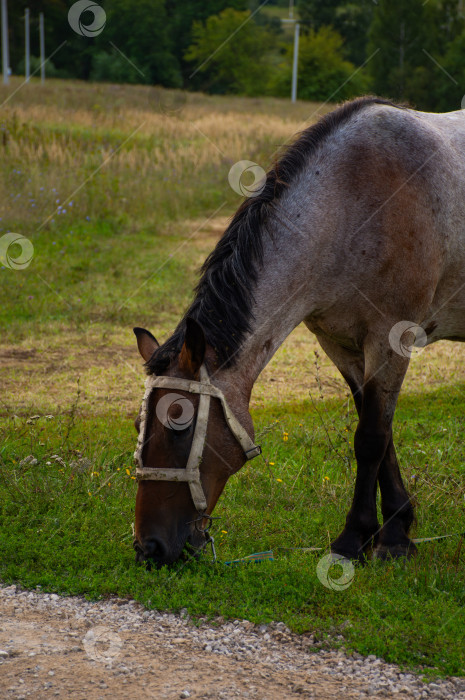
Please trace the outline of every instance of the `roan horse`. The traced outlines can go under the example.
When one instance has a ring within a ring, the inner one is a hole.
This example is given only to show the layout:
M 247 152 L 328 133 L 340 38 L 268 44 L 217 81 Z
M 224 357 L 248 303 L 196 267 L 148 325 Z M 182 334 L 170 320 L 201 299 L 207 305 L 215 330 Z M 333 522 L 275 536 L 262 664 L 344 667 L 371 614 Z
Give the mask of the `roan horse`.
M 465 111 L 442 114 L 421 113 L 374 97 L 364 97 L 344 104 L 302 132 L 271 168 L 259 193 L 243 202 L 219 242 L 205 262 L 193 302 L 171 338 L 160 347 L 150 332 L 136 327 L 137 343 L 149 374 L 142 410 L 135 425 L 140 431 L 137 451 L 138 475 L 134 545 L 138 561 L 153 560 L 158 567 L 178 560 L 186 546 L 198 552 L 207 542 L 203 529 L 229 477 L 260 450 L 253 444 L 253 426 L 248 407 L 254 381 L 290 332 L 303 320 L 350 386 L 359 418 L 354 441 L 357 471 L 353 501 L 343 530 L 330 547 L 344 557 L 363 560 L 368 551 L 378 558 L 409 556 L 416 550 L 408 535 L 415 512 L 402 480 L 392 438 L 393 416 L 413 344 L 429 344 L 440 339 L 465 340 Z M 383 525 L 378 524 L 376 501 L 379 484 Z

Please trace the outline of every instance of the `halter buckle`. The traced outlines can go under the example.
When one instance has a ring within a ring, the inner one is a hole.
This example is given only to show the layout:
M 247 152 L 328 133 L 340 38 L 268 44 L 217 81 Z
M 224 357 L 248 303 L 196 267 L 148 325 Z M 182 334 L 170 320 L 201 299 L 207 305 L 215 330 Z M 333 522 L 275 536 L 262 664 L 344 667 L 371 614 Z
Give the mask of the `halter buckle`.
M 247 460 L 248 461 L 262 454 L 262 449 L 260 445 L 255 445 L 254 447 L 247 451 L 245 451 L 245 455 Z

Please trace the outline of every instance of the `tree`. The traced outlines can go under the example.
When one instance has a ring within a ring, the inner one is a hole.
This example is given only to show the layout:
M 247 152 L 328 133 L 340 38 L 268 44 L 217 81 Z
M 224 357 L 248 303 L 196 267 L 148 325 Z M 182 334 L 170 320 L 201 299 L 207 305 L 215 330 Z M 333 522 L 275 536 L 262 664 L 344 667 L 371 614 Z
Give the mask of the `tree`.
M 181 86 L 180 68 L 174 53 L 169 21 L 165 7 L 167 0 L 98 0 L 98 4 L 104 8 L 107 18 L 104 30 L 95 37 L 82 36 L 73 31 L 68 22 L 68 12 L 73 0 L 9 0 L 10 51 L 12 67 L 18 70 L 24 67 L 24 9 L 29 6 L 31 17 L 31 51 L 34 56 L 39 56 L 38 19 L 39 12 L 44 12 L 46 54 L 50 55 L 57 51 L 52 60 L 60 75 L 85 79 L 91 76 L 109 80 L 117 78 L 123 82 L 146 82 L 168 86 Z M 84 24 L 92 22 L 93 17 L 92 11 L 86 11 L 82 17 Z M 131 61 L 143 74 L 131 66 Z M 118 52 L 110 42 L 117 46 Z M 122 55 L 128 56 L 128 62 Z
M 315 30 L 319 29 L 323 26 L 333 26 L 335 19 L 337 10 L 342 4 L 341 0 L 300 0 L 298 7 L 299 16 L 303 23 Z
M 133 84 L 150 83 L 150 67 L 144 64 L 136 67 L 133 61 L 130 62 L 125 58 L 116 50 L 110 50 L 110 52 L 106 51 L 95 52 L 92 57 L 92 67 L 89 78 L 91 81 L 100 82 L 122 83 Z
M 444 57 L 443 66 L 447 73 L 442 75 L 436 92 L 438 102 L 437 109 L 443 111 L 451 111 L 465 108 L 465 30 L 460 35 L 456 36 L 454 40 L 450 43 L 447 51 Z
M 404 100 L 410 96 L 420 74 L 433 77 L 435 73 L 434 62 L 430 60 L 425 52 L 432 48 L 431 38 L 436 34 L 433 22 L 433 11 L 426 6 L 423 0 L 380 0 L 374 11 L 373 20 L 370 28 L 368 50 L 369 54 L 376 52 L 368 66 L 373 82 L 373 86 L 376 93 L 396 99 Z M 428 98 L 422 91 L 417 97 L 421 101 Z
M 267 54 L 273 47 L 273 36 L 269 31 L 250 20 L 250 12 L 239 12 L 232 9 L 227 9 L 219 14 L 208 18 L 205 23 L 195 22 L 193 28 L 193 42 L 184 56 L 191 64 L 191 70 L 196 71 L 203 76 L 201 88 L 213 93 L 232 93 L 250 95 L 265 94 L 271 69 Z
M 185 55 L 192 41 L 192 33 L 194 22 L 204 22 L 211 16 L 216 15 L 228 8 L 240 11 L 245 11 L 249 8 L 247 0 L 204 0 L 200 2 L 196 0 L 176 0 L 176 2 L 166 2 L 166 12 L 169 23 L 169 29 L 172 40 L 173 52 L 181 69 L 185 85 L 189 88 L 195 87 L 197 81 L 188 79 L 192 69 L 185 59 Z
M 324 26 L 332 26 L 342 37 L 344 41 L 343 55 L 358 66 L 364 62 L 366 54 L 367 33 L 372 20 L 374 4 L 372 0 L 345 1 L 337 0 L 300 0 L 297 5 L 300 17 L 302 21 L 304 33 L 312 29 L 317 31 Z
M 182 83 L 179 63 L 173 54 L 173 45 L 170 33 L 167 29 L 169 25 L 164 0 L 111 0 L 108 4 L 106 27 L 96 42 L 96 48 L 101 51 L 111 52 L 111 41 L 117 48 L 121 59 L 121 52 L 137 67 L 132 70 L 140 75 L 138 82 L 147 82 L 168 87 L 180 87 Z
M 64 0 L 9 0 L 8 5 L 9 35 L 10 61 L 13 72 L 24 72 L 24 15 L 26 7 L 30 9 L 30 34 L 31 56 L 40 56 L 39 35 L 39 13 L 44 12 L 45 48 L 48 57 L 56 51 L 52 59 L 58 73 L 62 77 L 87 77 L 91 62 L 91 56 L 89 50 L 89 42 L 81 42 L 82 37 L 75 35 L 68 23 L 68 3 Z M 39 69 L 36 75 L 40 73 L 40 63 L 33 68 L 31 63 L 31 70 Z M 48 60 L 46 67 L 46 72 L 53 71 Z
M 354 65 L 343 57 L 343 39 L 332 27 L 322 27 L 316 32 L 312 30 L 301 38 L 299 50 L 298 79 L 298 98 L 309 100 L 341 100 L 366 92 L 368 87 L 367 80 L 361 73 L 357 73 Z M 289 47 L 286 62 L 282 65 L 280 73 L 273 87 L 273 91 L 282 96 L 290 95 L 292 66 L 292 47 Z

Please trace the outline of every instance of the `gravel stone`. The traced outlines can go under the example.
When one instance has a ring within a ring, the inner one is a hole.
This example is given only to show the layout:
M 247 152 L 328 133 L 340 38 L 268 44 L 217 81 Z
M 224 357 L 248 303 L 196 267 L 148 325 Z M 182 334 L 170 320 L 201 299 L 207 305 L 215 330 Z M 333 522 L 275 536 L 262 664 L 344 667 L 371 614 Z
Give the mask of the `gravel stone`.
M 344 649 L 329 650 L 324 642 L 316 642 L 312 634 L 294 635 L 283 622 L 255 625 L 248 620 L 218 621 L 213 625 L 204 618 L 192 625 L 185 607 L 178 615 L 145 610 L 138 602 L 116 599 L 92 602 L 76 597 L 66 597 L 34 591 L 23 591 L 17 586 L 0 586 L 0 665 L 0 697 L 26 697 L 44 698 L 51 696 L 96 700 L 102 698 L 153 697 L 164 699 L 195 697 L 229 700 L 234 697 L 272 700 L 297 696 L 308 698 L 338 698 L 395 697 L 399 700 L 406 698 L 450 698 L 465 700 L 465 678 L 442 679 L 426 684 L 417 674 L 404 672 L 374 655 L 349 654 Z

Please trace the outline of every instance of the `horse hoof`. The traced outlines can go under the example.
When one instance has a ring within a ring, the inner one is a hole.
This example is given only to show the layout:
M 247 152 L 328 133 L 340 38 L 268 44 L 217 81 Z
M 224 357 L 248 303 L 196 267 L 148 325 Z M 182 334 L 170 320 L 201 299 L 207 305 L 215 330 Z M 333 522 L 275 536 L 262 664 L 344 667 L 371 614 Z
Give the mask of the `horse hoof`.
M 365 536 L 361 537 L 358 533 L 356 537 L 347 537 L 344 533 L 331 543 L 331 552 L 358 563 L 365 565 L 371 557 L 374 546 L 375 547 L 377 538 L 376 533 L 371 536 Z
M 330 553 L 336 557 L 340 557 L 343 559 L 351 561 L 355 563 L 366 564 L 366 559 L 363 554 L 359 555 L 352 553 L 344 552 L 335 549 L 331 547 Z
M 404 544 L 389 545 L 377 544 L 373 551 L 373 559 L 387 560 L 392 559 L 399 559 L 403 558 L 407 559 L 411 559 L 415 557 L 417 553 L 416 545 L 411 541 Z

